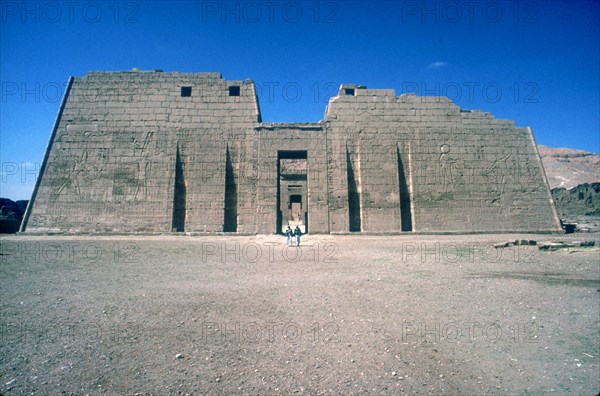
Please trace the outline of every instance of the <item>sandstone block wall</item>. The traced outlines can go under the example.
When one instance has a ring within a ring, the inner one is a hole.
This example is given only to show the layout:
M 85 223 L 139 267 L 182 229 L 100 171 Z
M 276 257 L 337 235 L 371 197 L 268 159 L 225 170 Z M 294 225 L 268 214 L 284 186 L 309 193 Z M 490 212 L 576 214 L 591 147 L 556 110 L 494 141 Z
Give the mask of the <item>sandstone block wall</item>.
M 290 198 L 280 191 L 279 159 L 303 156 L 307 162 L 306 199 L 309 233 L 385 232 L 451 232 L 558 231 L 560 226 L 531 131 L 479 111 L 464 111 L 444 97 L 396 96 L 393 90 L 371 90 L 355 85 L 344 85 L 328 105 L 323 122 L 262 124 L 254 84 L 250 81 L 226 81 L 217 73 L 172 73 L 132 71 L 128 72 L 93 72 L 71 79 L 54 127 L 39 176 L 22 225 L 22 231 L 199 232 L 277 233 L 281 200 Z
M 490 114 L 477 111 L 463 111 L 446 98 L 409 95 L 396 96 L 390 90 L 370 90 L 344 85 L 339 96 L 331 99 L 326 117 L 330 129 L 329 148 L 333 163 L 344 173 L 344 151 L 361 164 L 358 171 L 354 166 L 355 179 L 359 180 L 362 231 L 399 231 L 409 228 L 402 220 L 410 221 L 413 231 L 477 232 L 530 230 L 549 231 L 558 230 L 559 224 L 532 134 L 528 128 L 515 128 L 512 121 L 494 119 Z M 335 231 L 344 232 L 347 207 L 331 207 L 335 223 L 331 226 Z M 336 178 L 334 171 L 330 179 L 331 199 L 348 189 L 343 178 Z M 354 89 L 354 95 L 343 95 L 346 89 Z
M 174 197 L 177 168 L 181 170 L 178 182 L 186 188 L 179 193 L 184 195 L 185 231 L 222 232 L 224 217 L 225 172 L 228 143 L 230 156 L 239 162 L 242 151 L 253 151 L 244 147 L 259 117 L 254 85 L 250 82 L 222 80 L 219 73 L 103 72 L 91 72 L 84 77 L 74 78 L 68 89 L 46 153 L 47 157 L 23 226 L 30 230 L 154 232 L 170 232 L 173 227 Z M 252 178 L 252 172 L 237 165 L 233 177 Z M 229 87 L 239 87 L 239 96 L 230 96 Z M 241 205 L 240 214 L 247 217 L 247 206 Z M 183 87 L 191 89 L 190 96 L 184 96 Z

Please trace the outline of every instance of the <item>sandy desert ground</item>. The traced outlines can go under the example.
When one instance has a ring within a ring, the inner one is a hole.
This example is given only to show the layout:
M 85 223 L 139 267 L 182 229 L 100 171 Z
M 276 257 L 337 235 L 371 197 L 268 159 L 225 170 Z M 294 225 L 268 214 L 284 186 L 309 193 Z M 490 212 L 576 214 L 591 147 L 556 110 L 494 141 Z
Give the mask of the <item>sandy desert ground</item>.
M 312 394 L 435 394 L 596 395 L 600 390 L 600 256 L 598 246 L 600 234 L 570 235 L 495 235 L 305 236 L 301 248 L 287 248 L 280 236 L 7 236 L 0 238 L 0 393 L 4 395 L 35 394 Z M 534 246 L 513 246 L 497 250 L 493 244 L 517 239 L 552 240 L 595 240 L 597 247 L 542 251 Z

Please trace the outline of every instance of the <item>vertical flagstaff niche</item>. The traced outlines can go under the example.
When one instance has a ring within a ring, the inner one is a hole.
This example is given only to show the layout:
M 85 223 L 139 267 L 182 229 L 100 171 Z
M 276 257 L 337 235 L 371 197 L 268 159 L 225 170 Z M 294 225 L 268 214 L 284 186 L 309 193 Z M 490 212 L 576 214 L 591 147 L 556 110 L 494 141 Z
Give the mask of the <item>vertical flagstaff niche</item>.
M 234 173 L 234 169 L 228 145 L 227 144 L 226 155 L 225 184 L 224 209 L 224 217 L 223 232 L 237 232 L 237 186 Z
M 355 168 L 347 146 L 346 147 L 347 177 L 348 193 L 349 232 L 361 232 L 361 212 L 360 181 L 360 177 L 357 178 L 355 172 Z
M 412 226 L 411 203 L 410 191 L 408 185 L 403 163 L 398 145 L 396 148 L 398 172 L 399 190 L 400 204 L 401 226 L 401 231 L 406 232 L 412 232 Z
M 176 151 L 175 170 L 175 176 L 173 200 L 173 205 L 172 228 L 173 232 L 185 232 L 186 208 L 186 186 L 184 176 L 184 171 L 179 148 L 179 144 Z

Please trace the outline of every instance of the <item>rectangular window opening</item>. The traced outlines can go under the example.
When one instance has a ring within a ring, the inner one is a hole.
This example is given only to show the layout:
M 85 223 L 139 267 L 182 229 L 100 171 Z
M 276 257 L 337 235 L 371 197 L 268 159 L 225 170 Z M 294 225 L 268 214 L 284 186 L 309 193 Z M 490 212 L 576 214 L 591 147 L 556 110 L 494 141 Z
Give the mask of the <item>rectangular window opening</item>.
M 345 95 L 348 96 L 355 96 L 355 89 L 351 88 L 345 88 Z
M 240 86 L 230 86 L 229 89 L 229 96 L 240 96 Z
M 181 88 L 181 97 L 191 97 L 192 91 L 192 87 L 190 86 L 184 86 L 182 87 Z

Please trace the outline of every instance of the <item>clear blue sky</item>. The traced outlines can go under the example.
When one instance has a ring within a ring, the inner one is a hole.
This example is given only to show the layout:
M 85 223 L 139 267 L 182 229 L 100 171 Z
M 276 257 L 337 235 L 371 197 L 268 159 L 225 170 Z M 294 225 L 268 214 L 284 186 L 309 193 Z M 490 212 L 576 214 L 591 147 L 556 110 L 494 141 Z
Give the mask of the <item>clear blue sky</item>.
M 285 1 L 94 1 L 46 2 L 1 1 L 0 76 L 2 87 L 0 130 L 2 177 L 0 196 L 16 199 L 29 199 L 36 169 L 41 161 L 68 76 L 81 76 L 92 70 L 160 69 L 164 71 L 195 72 L 220 71 L 225 79 L 253 79 L 257 85 L 264 122 L 317 121 L 323 118 L 327 100 L 342 83 L 354 83 L 374 88 L 394 88 L 398 94 L 411 91 L 421 95 L 447 95 L 463 108 L 488 111 L 498 118 L 514 119 L 517 126 L 531 126 L 538 144 L 600 152 L 600 30 L 600 9 L 598 1 L 419 1 Z

